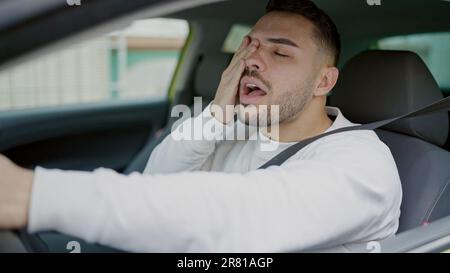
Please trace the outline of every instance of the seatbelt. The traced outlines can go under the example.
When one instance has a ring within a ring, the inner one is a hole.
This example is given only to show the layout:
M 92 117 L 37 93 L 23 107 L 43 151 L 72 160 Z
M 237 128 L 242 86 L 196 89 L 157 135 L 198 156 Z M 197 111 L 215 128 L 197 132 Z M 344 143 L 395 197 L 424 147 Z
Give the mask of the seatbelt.
M 317 140 L 330 135 L 349 131 L 360 130 L 374 130 L 392 123 L 399 120 L 407 118 L 422 116 L 439 112 L 446 111 L 450 111 L 450 95 L 449 97 L 442 99 L 422 108 L 400 116 L 387 119 L 366 124 L 346 127 L 341 128 L 331 131 L 309 138 L 303 140 L 289 147 L 281 152 L 264 164 L 257 169 L 264 169 L 270 166 L 279 166 L 303 148 L 309 144 Z

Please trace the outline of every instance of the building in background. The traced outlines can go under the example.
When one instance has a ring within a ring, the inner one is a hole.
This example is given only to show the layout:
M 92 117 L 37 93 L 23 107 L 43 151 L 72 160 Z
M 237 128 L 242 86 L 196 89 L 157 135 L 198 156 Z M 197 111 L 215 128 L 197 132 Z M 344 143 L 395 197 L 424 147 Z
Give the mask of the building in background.
M 91 40 L 82 42 L 19 65 L 9 70 L 0 71 L 0 110 L 10 110 L 62 105 L 124 99 L 151 98 L 160 99 L 166 96 L 179 57 L 180 51 L 186 40 L 189 33 L 189 27 L 187 21 L 161 18 L 135 21 L 132 25 L 125 29 Z

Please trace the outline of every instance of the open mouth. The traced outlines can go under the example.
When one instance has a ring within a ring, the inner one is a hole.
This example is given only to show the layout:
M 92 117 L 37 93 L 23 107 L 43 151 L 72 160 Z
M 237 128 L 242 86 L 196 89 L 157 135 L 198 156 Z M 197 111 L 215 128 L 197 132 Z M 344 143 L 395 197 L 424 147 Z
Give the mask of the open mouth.
M 243 103 L 252 103 L 256 102 L 256 100 L 266 95 L 267 95 L 267 87 L 264 86 L 259 80 L 249 77 L 243 77 L 241 80 L 240 97 L 240 101 Z
M 267 94 L 266 92 L 256 85 L 250 83 L 245 85 L 244 92 L 245 95 L 254 96 L 262 96 Z

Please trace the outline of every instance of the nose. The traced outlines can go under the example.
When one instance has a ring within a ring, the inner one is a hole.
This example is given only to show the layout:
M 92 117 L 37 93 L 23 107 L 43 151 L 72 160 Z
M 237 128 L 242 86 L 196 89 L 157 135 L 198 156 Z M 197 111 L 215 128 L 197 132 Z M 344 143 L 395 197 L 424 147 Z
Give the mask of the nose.
M 265 67 L 265 64 L 262 58 L 261 59 L 261 55 L 260 48 L 261 50 L 261 45 L 258 39 L 253 39 L 250 44 L 250 46 L 254 47 L 251 54 L 246 58 L 246 63 L 247 67 L 251 70 L 254 70 L 260 72 L 264 71 Z

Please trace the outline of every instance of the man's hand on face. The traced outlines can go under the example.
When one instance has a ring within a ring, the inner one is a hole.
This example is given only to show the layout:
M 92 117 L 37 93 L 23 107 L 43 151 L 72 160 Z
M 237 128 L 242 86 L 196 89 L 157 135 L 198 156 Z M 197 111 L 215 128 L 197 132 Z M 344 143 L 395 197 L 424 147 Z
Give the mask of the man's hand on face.
M 20 167 L 13 163 L 7 158 L 0 154 L 0 229 L 17 229 L 25 227 L 27 223 L 32 184 L 34 172 Z
M 249 41 L 251 40 L 247 35 L 243 40 L 241 45 L 234 55 L 229 65 L 222 74 L 220 82 L 214 99 L 211 108 L 211 112 L 216 119 L 225 124 L 227 124 L 234 119 L 234 107 L 237 101 L 238 92 L 241 78 L 246 66 L 245 59 L 249 57 L 257 48 L 259 44 L 258 40 Z

